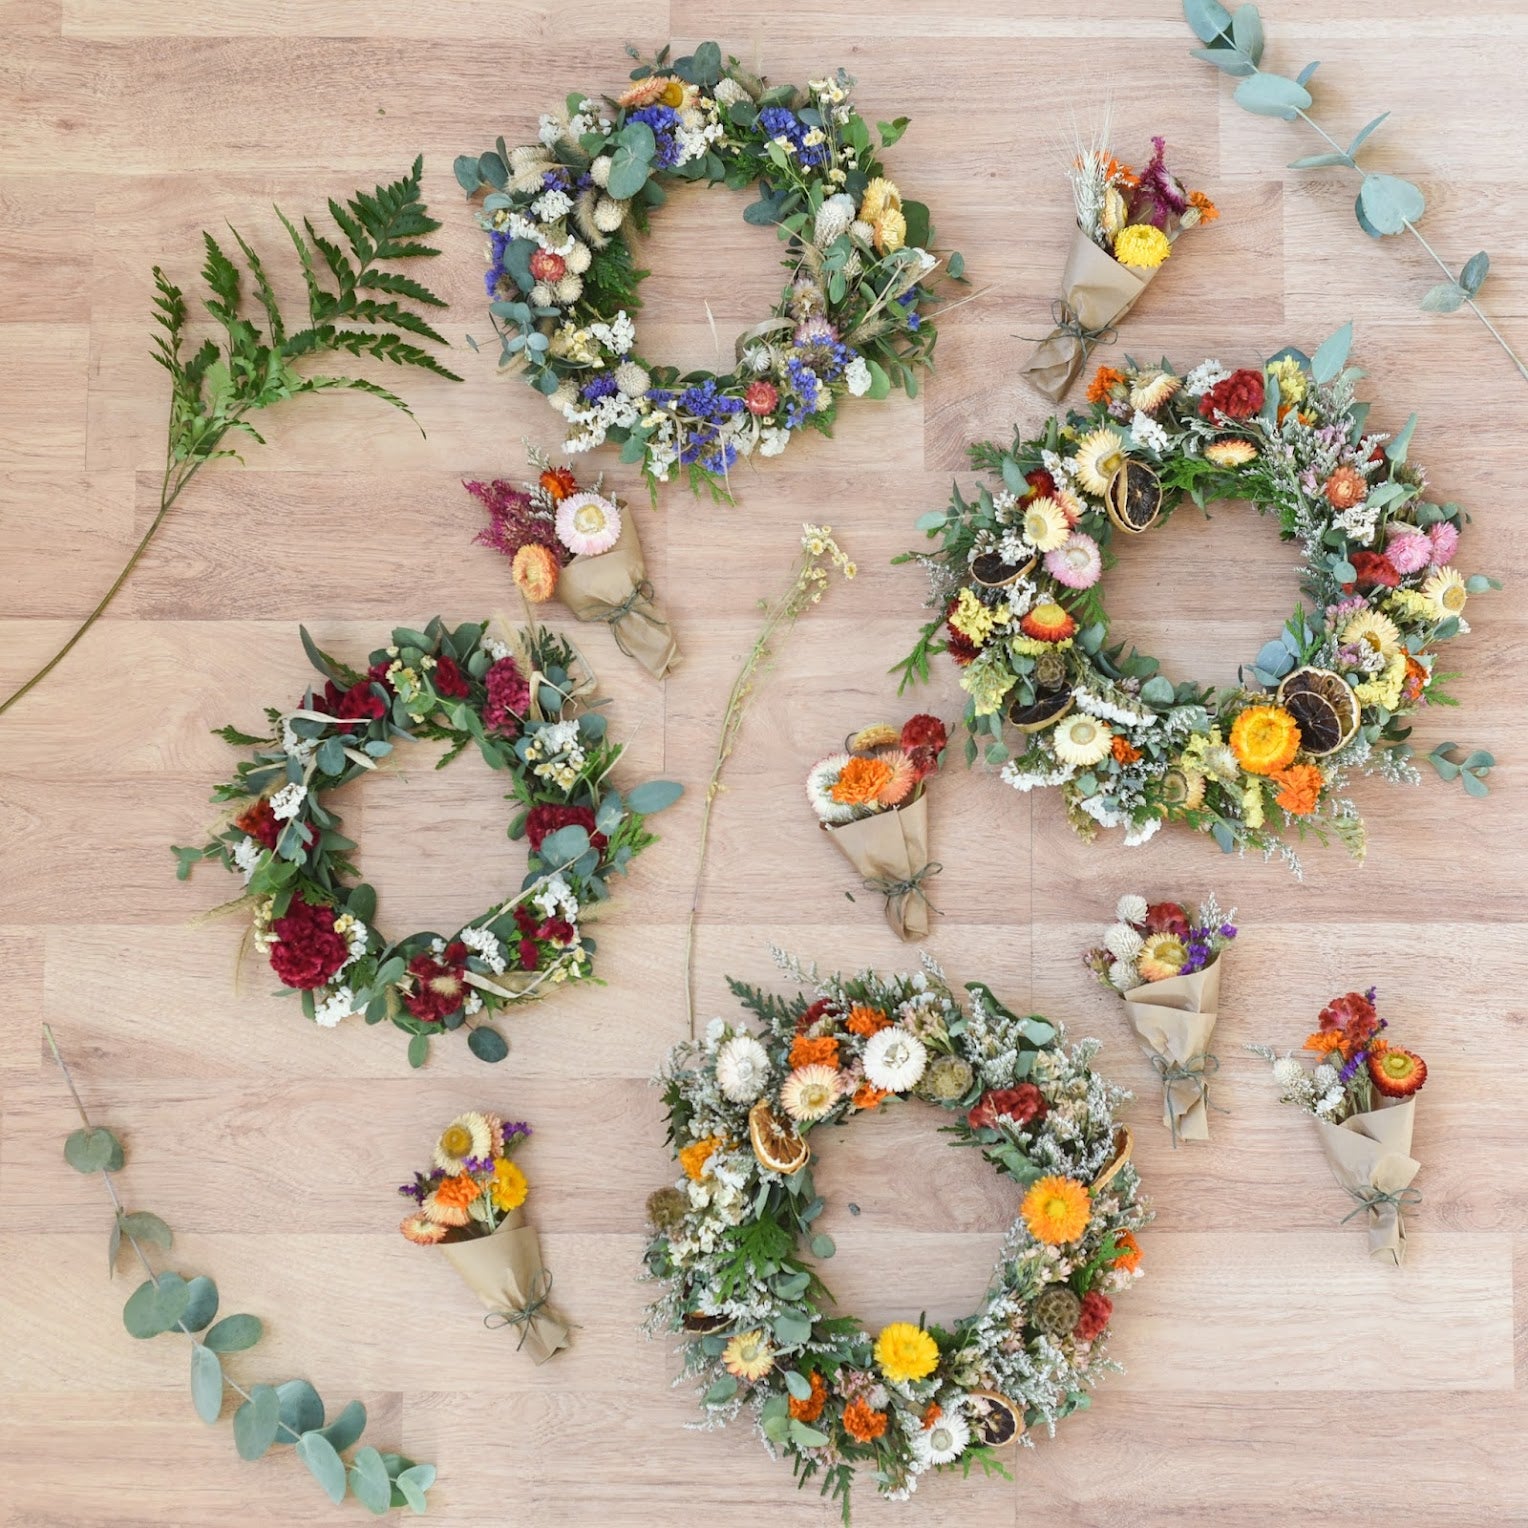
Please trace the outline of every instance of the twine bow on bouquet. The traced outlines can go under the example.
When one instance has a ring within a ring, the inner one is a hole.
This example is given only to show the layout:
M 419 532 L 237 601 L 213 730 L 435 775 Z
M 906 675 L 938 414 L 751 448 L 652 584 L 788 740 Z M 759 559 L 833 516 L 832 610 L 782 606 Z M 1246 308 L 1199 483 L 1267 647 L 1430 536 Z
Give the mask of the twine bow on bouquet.
M 553 1278 L 542 1262 L 537 1232 L 523 1220 L 521 1207 L 529 1190 L 525 1175 L 511 1157 L 532 1131 L 525 1123 L 508 1123 L 493 1114 L 470 1111 L 455 1118 L 437 1138 L 430 1169 L 399 1189 L 418 1206 L 403 1222 L 400 1230 L 413 1243 L 437 1247 L 488 1311 L 483 1324 L 491 1329 L 519 1329 L 516 1350 L 527 1349 L 538 1366 L 569 1345 L 569 1325 L 549 1300 Z
M 818 761 L 807 775 L 807 795 L 822 828 L 857 871 L 865 888 L 883 895 L 887 921 L 902 941 L 920 940 L 929 934 L 932 908 L 925 884 L 943 868 L 929 856 L 927 779 L 940 767 L 948 731 L 938 718 L 922 715 L 911 718 L 899 731 L 888 725 L 866 727 L 846 740 L 845 750 Z
M 1385 1039 L 1388 1022 L 1377 1014 L 1375 989 L 1338 996 L 1322 1009 L 1318 1026 L 1301 1048 L 1319 1058 L 1311 1068 L 1289 1053 L 1280 1058 L 1270 1046 L 1248 1047 L 1271 1062 L 1282 1100 L 1313 1116 L 1323 1151 L 1336 1181 L 1355 1203 L 1341 1223 L 1361 1219 L 1367 1230 L 1370 1256 L 1400 1266 L 1406 1254 L 1405 1211 L 1421 1204 L 1421 1191 L 1412 1186 L 1421 1164 L 1411 1155 L 1416 1094 L 1427 1080 L 1427 1065 L 1420 1056 Z
M 1126 1015 L 1163 1088 L 1163 1124 L 1171 1131 L 1174 1148 L 1182 1140 L 1207 1140 L 1210 1079 L 1220 1065 L 1209 1046 L 1218 1015 L 1222 954 L 1236 936 L 1234 912 L 1224 913 L 1211 893 L 1192 917 L 1179 902 L 1148 903 L 1142 895 L 1126 894 L 1116 905 L 1116 922 L 1105 931 L 1102 946 L 1085 952 L 1084 961 L 1101 983 L 1123 999 Z

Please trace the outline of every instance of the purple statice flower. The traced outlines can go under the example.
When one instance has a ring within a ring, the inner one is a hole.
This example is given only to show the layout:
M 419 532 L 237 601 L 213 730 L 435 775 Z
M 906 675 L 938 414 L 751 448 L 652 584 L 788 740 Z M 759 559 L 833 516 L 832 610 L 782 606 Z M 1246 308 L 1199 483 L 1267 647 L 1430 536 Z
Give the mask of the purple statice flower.
M 566 190 L 569 181 L 570 173 L 566 168 L 558 167 L 545 171 L 542 178 L 542 185 L 544 190 Z
M 1167 170 L 1165 164 L 1165 140 L 1156 135 L 1152 140 L 1154 155 L 1140 175 L 1138 185 L 1132 194 L 1130 204 L 1130 221 L 1145 221 L 1160 229 L 1164 228 L 1170 216 L 1180 216 L 1187 210 L 1188 200 L 1181 185 Z
M 426 1191 L 420 1184 L 416 1183 L 399 1185 L 398 1192 L 405 1197 L 409 1197 L 417 1203 L 422 1203 Z
M 1234 939 L 1237 935 L 1237 930 L 1236 926 L 1229 923 L 1225 923 L 1220 926 L 1219 935 L 1222 939 Z
M 758 115 L 758 126 L 771 139 L 783 139 L 792 145 L 799 163 L 806 168 L 820 167 L 829 161 L 829 147 L 826 141 L 809 147 L 805 142 L 810 127 L 786 107 L 772 106 L 761 109 Z
M 671 169 L 679 163 L 680 151 L 676 136 L 679 119 L 678 114 L 673 108 L 659 104 L 641 108 L 629 113 L 627 120 L 642 122 L 653 131 L 656 147 L 652 162 L 656 169 Z
M 531 1126 L 525 1122 L 508 1122 L 503 1125 L 503 1136 L 506 1147 L 514 1140 L 528 1137 L 532 1132 Z
M 581 389 L 581 396 L 585 401 L 594 402 L 614 395 L 619 389 L 614 375 L 607 371 L 596 376 Z
M 503 266 L 503 257 L 511 241 L 509 234 L 499 230 L 489 230 L 490 262 L 485 275 L 485 288 L 489 298 L 497 298 L 500 294 L 499 288 L 506 275 Z
M 543 545 L 561 557 L 560 544 L 557 540 L 554 523 L 545 511 L 538 508 L 528 494 L 503 479 L 489 482 L 467 481 L 463 486 L 483 504 L 489 515 L 490 524 L 474 538 L 475 543 L 489 546 L 512 559 L 523 546 L 533 543 Z

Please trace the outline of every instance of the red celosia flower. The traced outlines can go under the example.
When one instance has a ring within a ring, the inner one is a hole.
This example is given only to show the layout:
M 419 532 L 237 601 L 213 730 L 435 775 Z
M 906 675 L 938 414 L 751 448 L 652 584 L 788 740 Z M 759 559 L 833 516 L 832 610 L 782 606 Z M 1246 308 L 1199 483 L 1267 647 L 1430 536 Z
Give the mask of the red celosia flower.
M 271 932 L 277 942 L 272 946 L 269 958 L 272 969 L 284 985 L 300 989 L 311 989 L 321 986 L 337 973 L 348 957 L 348 942 L 334 929 L 335 913 L 333 908 L 308 902 L 300 897 L 294 897 L 285 915 L 272 921 Z
M 539 968 L 540 954 L 539 948 L 534 939 L 526 939 L 519 942 L 518 953 L 521 968 L 528 972 L 534 972 Z
M 1356 579 L 1342 586 L 1344 592 L 1365 591 L 1378 587 L 1395 588 L 1400 584 L 1400 575 L 1388 558 L 1382 553 L 1367 551 L 1355 551 L 1348 554 L 1348 560 L 1355 570 Z
M 564 945 L 571 944 L 575 936 L 575 930 L 571 924 L 563 919 L 554 917 L 544 921 L 535 928 L 535 938 L 545 941 Z
M 1025 481 L 1028 487 L 1023 500 L 1039 497 L 1057 498 L 1058 487 L 1052 475 L 1044 469 L 1035 469 L 1025 475 Z
M 487 700 L 482 714 L 486 730 L 510 737 L 518 736 L 524 716 L 528 713 L 531 699 L 529 684 L 513 657 L 507 656 L 492 664 L 485 677 Z
M 1179 903 L 1165 901 L 1148 905 L 1144 927 L 1148 933 L 1167 933 L 1184 940 L 1189 936 L 1190 921 L 1186 912 Z
M 1253 416 L 1263 407 L 1265 395 L 1263 375 L 1259 370 L 1239 369 L 1213 386 L 1200 398 L 1200 412 L 1202 417 L 1213 420 L 1218 415 L 1233 419 L 1244 419 Z
M 531 808 L 526 821 L 526 833 L 533 850 L 539 850 L 546 837 L 563 827 L 574 825 L 583 827 L 588 834 L 591 846 L 602 851 L 608 843 L 608 838 L 595 830 L 595 813 L 588 806 L 562 805 L 543 803 Z
M 313 696 L 313 709 L 346 721 L 366 721 L 380 719 L 386 714 L 387 704 L 373 692 L 369 679 L 363 679 L 343 691 L 331 681 L 326 682 L 324 696 Z
M 779 397 L 777 388 L 766 380 L 757 380 L 749 384 L 745 392 L 744 400 L 747 411 L 756 417 L 766 416 L 774 412 L 778 405 Z
M 467 698 L 470 692 L 468 681 L 455 660 L 448 655 L 440 655 L 432 676 L 435 689 L 442 697 L 459 698 Z
M 413 989 L 403 995 L 403 1003 L 416 1019 L 437 1023 L 462 1006 L 468 990 L 464 975 L 468 951 L 467 946 L 458 941 L 452 941 L 438 957 L 428 952 L 415 956 L 409 963 L 408 972 L 414 979 Z
M 366 671 L 366 677 L 369 682 L 380 684 L 390 695 L 396 692 L 388 676 L 391 665 L 391 659 L 385 657 L 372 665 Z
M 939 756 L 948 743 L 947 729 L 941 719 L 928 714 L 919 714 L 909 719 L 903 726 L 900 737 L 900 746 L 912 761 L 920 778 L 928 776 L 937 768 Z
M 1038 1087 L 1026 1081 L 1013 1088 L 988 1090 L 968 1113 L 967 1122 L 972 1129 L 995 1127 L 1000 1117 L 1005 1117 L 1020 1125 L 1043 1119 L 1047 1111 L 1046 1102 Z
M 544 249 L 538 249 L 530 256 L 529 265 L 531 273 L 539 282 L 552 283 L 561 279 L 567 272 L 566 261 L 562 256 Z
M 980 650 L 975 643 L 947 622 L 946 650 L 957 665 L 964 667 L 974 661 Z
M 1377 1011 L 1371 998 L 1365 994 L 1351 992 L 1333 1000 L 1322 1009 L 1319 1018 L 1319 1029 L 1323 1032 L 1342 1030 L 1348 1042 L 1359 1045 L 1378 1029 Z
M 1112 1317 L 1113 1302 L 1100 1291 L 1090 1291 L 1083 1297 L 1079 1317 L 1072 1333 L 1079 1341 L 1090 1342 L 1103 1332 Z
M 796 1029 L 798 1033 L 803 1032 L 834 1011 L 834 1004 L 829 999 L 817 999 L 796 1019 Z
M 279 825 L 268 798 L 260 797 L 242 814 L 233 820 L 233 826 L 246 833 L 267 849 L 275 849 L 280 830 Z

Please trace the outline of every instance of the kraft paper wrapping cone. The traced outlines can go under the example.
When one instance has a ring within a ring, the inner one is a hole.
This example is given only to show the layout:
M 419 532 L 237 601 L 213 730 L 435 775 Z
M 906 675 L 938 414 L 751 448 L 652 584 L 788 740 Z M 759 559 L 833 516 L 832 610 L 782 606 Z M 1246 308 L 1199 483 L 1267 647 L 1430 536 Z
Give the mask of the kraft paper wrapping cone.
M 1109 327 L 1127 314 L 1155 274 L 1155 270 L 1137 270 L 1124 266 L 1092 242 L 1078 226 L 1074 232 L 1062 278 L 1062 304 L 1083 330 L 1096 331 Z M 1088 348 L 1081 337 L 1059 326 L 1033 350 L 1020 369 L 1025 380 L 1050 401 L 1057 403 L 1069 388 L 1085 362 Z
M 928 857 L 927 793 L 923 791 L 908 805 L 842 825 L 821 825 L 871 889 L 879 890 L 886 898 L 886 918 L 896 935 L 904 941 L 916 941 L 929 935 L 930 909 L 921 881 L 940 869 Z
M 680 653 L 662 608 L 656 603 L 652 586 L 647 580 L 642 550 L 631 510 L 623 510 L 620 537 L 610 551 L 594 556 L 578 556 L 561 570 L 556 593 L 579 621 L 608 623 L 618 646 L 657 678 L 662 678 L 680 662 Z
M 524 1223 L 519 1210 L 511 1212 L 491 1235 L 461 1241 L 440 1243 L 438 1249 L 490 1312 L 505 1316 L 503 1324 L 520 1327 L 520 1345 L 529 1351 L 538 1366 L 570 1343 L 566 1324 L 558 1311 L 545 1300 L 551 1281 L 542 1263 L 536 1229 Z
M 1406 1236 L 1401 1204 L 1396 1197 L 1409 1187 L 1421 1166 L 1410 1154 L 1413 1130 L 1415 1097 L 1390 1106 L 1358 1113 L 1337 1124 L 1317 1118 L 1316 1122 L 1322 1146 L 1336 1181 L 1358 1200 L 1368 1227 L 1369 1256 L 1404 1263 Z M 1378 1202 L 1368 1203 L 1374 1195 L 1388 1196 Z
M 1137 986 L 1124 993 L 1126 1013 L 1144 1051 L 1163 1076 L 1163 1122 L 1173 1133 L 1174 1140 L 1208 1140 L 1207 1093 L 1204 1071 L 1209 1054 L 1209 1043 L 1218 1015 L 1221 956 L 1198 972 Z M 1195 1077 L 1168 1078 L 1174 1067 L 1195 1072 Z

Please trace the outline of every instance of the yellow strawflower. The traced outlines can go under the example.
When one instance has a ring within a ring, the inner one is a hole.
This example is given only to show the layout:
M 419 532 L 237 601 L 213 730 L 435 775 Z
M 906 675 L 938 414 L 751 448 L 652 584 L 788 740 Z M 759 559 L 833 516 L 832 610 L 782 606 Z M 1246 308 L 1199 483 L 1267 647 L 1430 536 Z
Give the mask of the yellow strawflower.
M 939 1357 L 938 1345 L 927 1332 L 910 1323 L 898 1322 L 886 1326 L 877 1338 L 874 1349 L 875 1360 L 886 1378 L 896 1383 L 905 1383 L 925 1378 L 937 1368 Z

